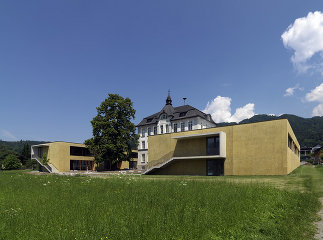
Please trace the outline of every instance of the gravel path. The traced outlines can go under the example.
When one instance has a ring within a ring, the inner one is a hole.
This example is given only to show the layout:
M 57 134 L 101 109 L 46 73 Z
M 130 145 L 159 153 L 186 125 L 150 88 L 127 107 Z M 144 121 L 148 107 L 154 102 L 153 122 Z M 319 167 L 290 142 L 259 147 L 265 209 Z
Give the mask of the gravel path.
M 320 221 L 316 223 L 318 230 L 317 234 L 315 236 L 316 239 L 321 240 L 323 239 L 323 198 L 320 198 L 320 199 L 322 206 L 321 210 L 318 212 L 320 213 L 318 213 L 321 218 L 321 220 Z

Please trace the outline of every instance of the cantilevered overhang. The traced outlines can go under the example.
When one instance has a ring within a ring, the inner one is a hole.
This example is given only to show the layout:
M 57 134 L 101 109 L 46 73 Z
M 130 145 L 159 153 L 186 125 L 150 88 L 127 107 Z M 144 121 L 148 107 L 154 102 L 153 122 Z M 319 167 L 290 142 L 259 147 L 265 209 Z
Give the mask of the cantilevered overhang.
M 188 156 L 183 157 L 179 156 L 173 157 L 177 159 L 181 159 L 196 158 L 194 159 L 203 158 L 205 159 L 210 158 L 226 158 L 226 133 L 222 131 L 214 131 L 216 132 L 211 132 L 199 134 L 197 134 L 181 135 L 172 137 L 172 139 L 179 141 L 188 141 L 192 139 L 204 138 L 213 137 L 219 137 L 219 147 L 220 147 L 219 151 L 219 155 L 215 155 L 209 156 L 211 155 L 203 156 L 192 156 L 186 157 Z
M 33 145 L 30 147 L 49 147 L 50 145 L 50 143 L 45 143 L 43 144 Z
M 199 134 L 184 135 L 172 137 L 172 139 L 186 139 L 201 138 L 205 137 L 220 136 L 224 134 L 225 136 L 225 133 L 221 131 L 217 132 L 214 132 Z

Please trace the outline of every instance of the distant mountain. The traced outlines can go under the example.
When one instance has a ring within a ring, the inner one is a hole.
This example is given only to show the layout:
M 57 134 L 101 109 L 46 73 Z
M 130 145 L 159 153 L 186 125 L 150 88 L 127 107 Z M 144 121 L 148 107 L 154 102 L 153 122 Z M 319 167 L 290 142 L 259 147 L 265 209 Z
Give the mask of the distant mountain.
M 302 148 L 306 146 L 309 147 L 315 146 L 317 144 L 323 145 L 323 117 L 304 118 L 294 115 L 288 114 L 284 114 L 280 116 L 275 116 L 263 114 L 259 114 L 261 115 L 256 115 L 248 119 L 243 120 L 238 124 L 243 124 L 259 122 L 266 121 L 281 119 L 288 119 L 289 122 Z M 216 126 L 226 126 L 235 125 L 238 123 L 220 123 Z

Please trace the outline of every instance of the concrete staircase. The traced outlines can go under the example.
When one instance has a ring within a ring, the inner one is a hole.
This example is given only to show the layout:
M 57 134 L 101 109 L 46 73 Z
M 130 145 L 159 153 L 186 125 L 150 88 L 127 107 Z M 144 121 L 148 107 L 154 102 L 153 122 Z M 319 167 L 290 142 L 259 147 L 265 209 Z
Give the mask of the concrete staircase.
M 143 174 L 148 174 L 156 169 L 158 169 L 166 166 L 174 160 L 177 158 L 172 158 L 168 160 L 160 164 L 159 164 L 147 169 L 144 173 L 143 171 Z
M 35 159 L 40 165 L 41 166 L 48 172 L 51 173 L 59 173 L 59 172 L 55 166 L 53 164 L 49 163 L 45 165 L 42 162 L 40 158 L 35 155 L 32 155 L 32 159 Z

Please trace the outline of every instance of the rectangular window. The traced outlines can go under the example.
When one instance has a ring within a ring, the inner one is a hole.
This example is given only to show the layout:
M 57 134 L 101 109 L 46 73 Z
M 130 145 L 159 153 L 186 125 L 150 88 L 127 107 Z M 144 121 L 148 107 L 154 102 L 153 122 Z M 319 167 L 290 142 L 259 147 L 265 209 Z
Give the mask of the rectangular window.
M 82 160 L 70 160 L 70 170 L 93 170 L 94 168 L 94 161 Z
M 142 141 L 142 149 L 145 149 L 145 141 Z
M 192 129 L 193 123 L 194 122 L 190 121 L 188 123 L 188 130 L 191 131 Z
M 91 156 L 90 152 L 89 152 L 88 148 L 80 147 L 78 147 L 70 146 L 70 155 L 73 156 Z
M 219 159 L 215 160 L 216 159 L 209 159 L 211 160 L 207 160 L 207 176 L 223 176 L 224 174 L 224 161 L 223 159 Z
M 176 134 L 177 130 L 177 123 L 174 123 L 173 128 L 173 130 Z
M 183 122 L 181 122 L 181 131 L 185 131 L 185 123 Z
M 166 128 L 166 133 L 169 133 L 169 125 L 167 123 Z
M 157 127 L 154 127 L 154 135 L 157 135 Z
M 43 157 L 43 148 L 42 147 L 38 147 L 38 157 L 41 158 Z
M 163 134 L 163 125 L 161 125 L 160 128 L 160 133 Z
M 145 154 L 142 154 L 141 162 L 144 163 L 145 163 Z
M 142 137 L 145 137 L 145 130 L 146 129 L 142 128 Z
M 151 134 L 151 128 L 149 126 L 148 131 L 148 136 L 152 135 Z
M 216 137 L 210 137 L 206 138 L 207 144 L 206 142 L 207 148 L 207 155 L 219 155 L 219 138 L 218 136 Z
M 288 146 L 291 150 L 292 148 L 292 143 L 293 143 L 292 139 L 288 134 Z

